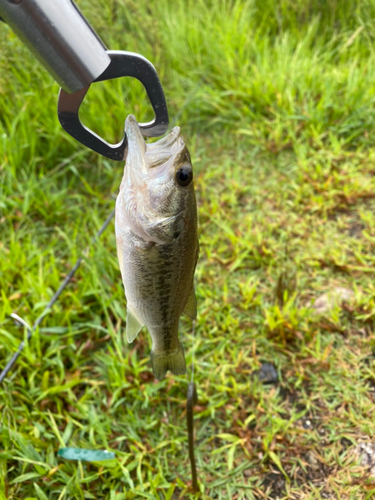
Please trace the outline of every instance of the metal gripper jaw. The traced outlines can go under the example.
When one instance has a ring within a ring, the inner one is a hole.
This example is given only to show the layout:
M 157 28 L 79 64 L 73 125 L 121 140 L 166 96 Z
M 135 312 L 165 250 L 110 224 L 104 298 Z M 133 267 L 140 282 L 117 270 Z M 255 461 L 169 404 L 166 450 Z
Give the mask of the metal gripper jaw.
M 134 77 L 140 81 L 145 88 L 155 114 L 155 118 L 151 122 L 139 124 L 142 134 L 147 137 L 157 137 L 162 135 L 168 130 L 169 120 L 167 106 L 162 86 L 156 71 L 151 62 L 139 54 L 123 51 L 106 51 L 111 60 L 107 68 L 94 82 L 103 81 L 126 76 Z M 116 161 L 124 161 L 126 156 L 127 140 L 125 133 L 121 142 L 114 145 L 110 144 L 82 124 L 79 118 L 79 108 L 90 86 L 90 84 L 81 90 L 70 94 L 60 89 L 58 104 L 58 117 L 62 126 L 72 137 L 99 154 Z

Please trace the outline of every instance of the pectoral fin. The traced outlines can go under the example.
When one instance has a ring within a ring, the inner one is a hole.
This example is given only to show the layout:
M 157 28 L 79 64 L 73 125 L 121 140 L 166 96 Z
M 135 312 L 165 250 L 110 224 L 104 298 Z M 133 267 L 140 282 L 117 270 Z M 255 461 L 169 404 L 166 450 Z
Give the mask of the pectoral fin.
M 184 314 L 188 316 L 190 319 L 195 320 L 197 316 L 197 303 L 194 288 L 192 288 L 192 290 L 187 302 L 184 310 Z
M 132 343 L 137 336 L 143 325 L 142 324 L 128 306 L 127 309 L 126 330 L 126 334 L 128 342 L 128 343 Z

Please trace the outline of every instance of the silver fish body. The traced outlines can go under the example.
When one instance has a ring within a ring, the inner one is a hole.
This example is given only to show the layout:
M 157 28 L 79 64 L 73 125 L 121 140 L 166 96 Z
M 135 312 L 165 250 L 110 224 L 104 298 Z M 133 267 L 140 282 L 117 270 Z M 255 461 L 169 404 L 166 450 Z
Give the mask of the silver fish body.
M 125 129 L 128 141 L 128 152 L 124 174 L 116 204 L 116 234 L 117 250 L 127 303 L 127 321 L 126 330 L 128 342 L 132 342 L 144 324 L 152 337 L 151 358 L 155 377 L 161 380 L 169 369 L 174 375 L 187 372 L 183 349 L 178 337 L 179 318 L 184 312 L 193 319 L 197 316 L 194 289 L 194 273 L 198 256 L 197 212 L 190 155 L 181 136 L 179 127 L 175 127 L 166 137 L 153 144 L 146 144 L 134 117 L 130 115 L 126 120 Z

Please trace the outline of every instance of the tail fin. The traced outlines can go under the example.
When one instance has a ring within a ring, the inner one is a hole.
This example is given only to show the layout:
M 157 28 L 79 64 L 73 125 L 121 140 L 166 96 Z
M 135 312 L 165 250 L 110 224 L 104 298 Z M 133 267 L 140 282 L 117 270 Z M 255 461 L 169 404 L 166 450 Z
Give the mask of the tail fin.
M 175 375 L 180 375 L 186 373 L 186 364 L 184 355 L 184 351 L 180 342 L 179 346 L 176 351 L 165 353 L 157 353 L 151 352 L 151 359 L 153 370 L 154 375 L 156 379 L 160 380 L 164 378 L 168 369 Z

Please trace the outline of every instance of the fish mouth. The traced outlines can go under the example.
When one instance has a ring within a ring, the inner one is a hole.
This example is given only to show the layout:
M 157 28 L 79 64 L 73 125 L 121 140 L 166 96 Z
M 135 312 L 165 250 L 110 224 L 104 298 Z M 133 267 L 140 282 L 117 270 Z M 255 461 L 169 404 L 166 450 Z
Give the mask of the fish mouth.
M 145 154 L 146 152 L 147 146 L 140 129 L 137 121 L 134 115 L 130 115 L 126 118 L 125 125 L 125 132 L 127 140 L 127 153 L 126 162 L 127 164 L 136 165 L 138 169 L 142 170 L 146 168 Z
M 169 169 L 169 164 L 173 162 L 178 154 L 185 149 L 185 144 L 183 138 L 180 133 L 180 127 L 176 126 L 165 136 L 156 142 L 155 143 L 147 144 L 147 149 L 146 154 L 148 166 L 151 170 L 157 167 L 164 169 Z
M 134 115 L 130 115 L 126 118 L 125 125 L 125 129 L 128 145 L 126 162 L 133 165 L 137 165 L 137 169 L 141 168 L 150 169 L 161 166 L 166 163 L 181 152 L 185 148 L 185 144 L 180 132 L 180 127 L 176 126 L 165 136 L 156 142 L 147 144 L 143 136 L 137 121 Z
M 129 144 L 140 145 L 146 144 L 142 134 L 138 123 L 134 115 L 131 114 L 127 116 L 125 123 L 125 131 L 127 138 Z

